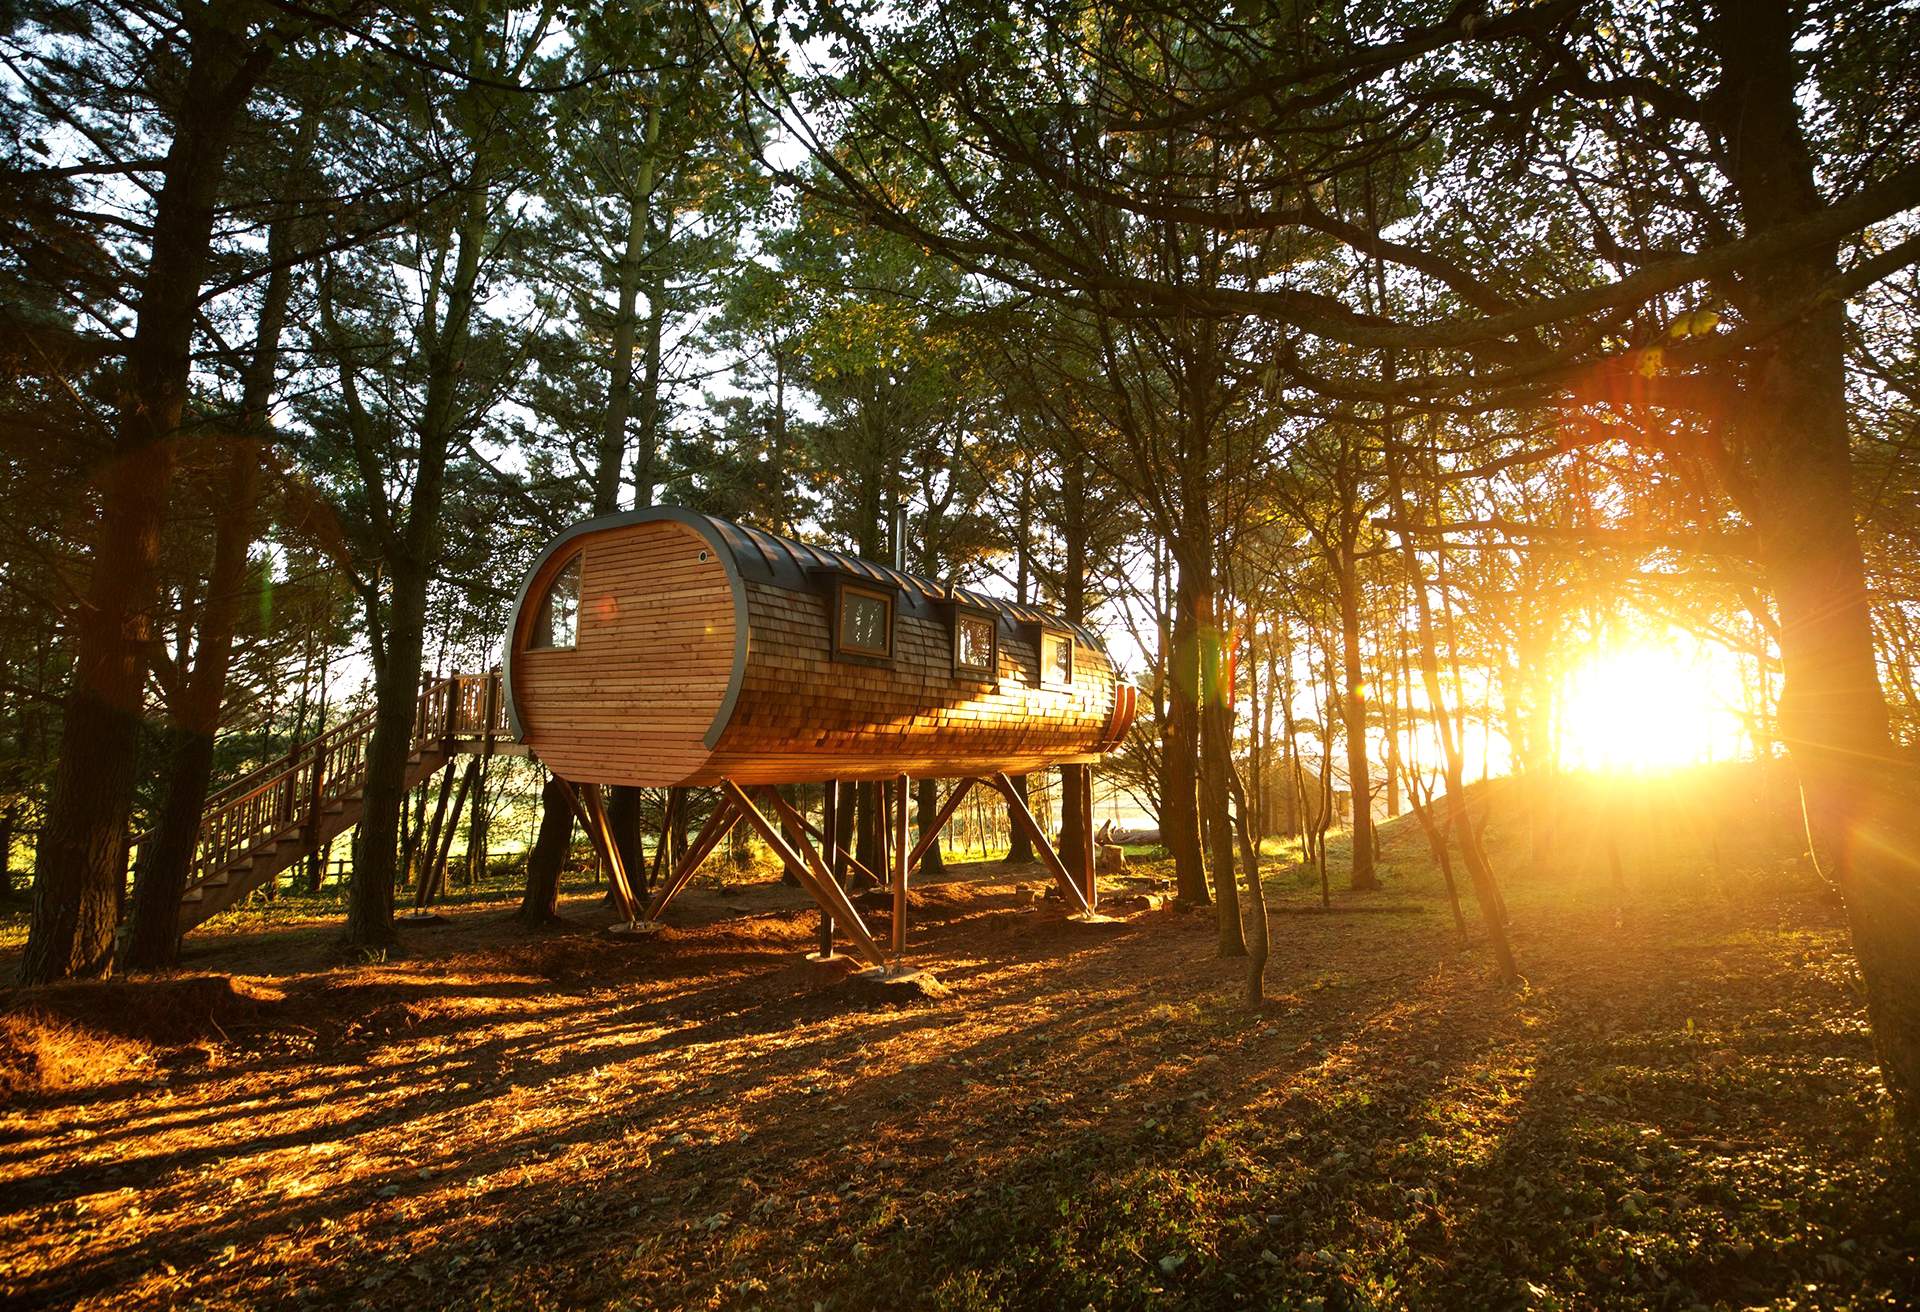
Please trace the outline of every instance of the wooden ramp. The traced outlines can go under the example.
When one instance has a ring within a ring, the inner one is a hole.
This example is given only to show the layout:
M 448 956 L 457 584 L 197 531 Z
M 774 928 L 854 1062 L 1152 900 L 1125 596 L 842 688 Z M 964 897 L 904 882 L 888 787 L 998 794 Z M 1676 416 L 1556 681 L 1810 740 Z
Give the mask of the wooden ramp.
M 182 905 L 181 932 L 187 932 L 236 902 L 352 827 L 361 815 L 365 783 L 365 756 L 374 729 L 371 709 L 295 748 L 286 757 L 243 778 L 207 799 Z M 456 675 L 432 683 L 422 692 L 417 707 L 406 775 L 407 787 L 417 786 L 462 753 L 524 754 L 507 732 L 499 675 Z

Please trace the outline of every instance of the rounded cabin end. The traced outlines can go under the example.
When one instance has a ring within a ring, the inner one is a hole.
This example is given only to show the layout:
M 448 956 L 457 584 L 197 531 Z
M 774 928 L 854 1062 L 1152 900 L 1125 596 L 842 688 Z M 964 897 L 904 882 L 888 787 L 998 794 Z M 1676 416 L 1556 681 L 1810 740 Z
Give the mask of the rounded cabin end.
M 508 636 L 505 687 L 515 736 L 556 773 L 571 781 L 650 787 L 673 786 L 696 774 L 710 754 L 708 742 L 729 703 L 743 627 L 737 611 L 737 587 L 722 552 L 691 524 L 672 517 L 625 523 L 626 516 L 584 522 L 557 538 L 528 573 Z

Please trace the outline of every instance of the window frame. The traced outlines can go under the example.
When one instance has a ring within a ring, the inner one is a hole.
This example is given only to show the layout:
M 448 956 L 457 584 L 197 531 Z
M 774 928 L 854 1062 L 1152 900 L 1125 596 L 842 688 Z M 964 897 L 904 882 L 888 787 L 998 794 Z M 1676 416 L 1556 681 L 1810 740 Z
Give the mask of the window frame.
M 1000 645 L 998 616 L 988 609 L 963 603 L 950 603 L 949 608 L 950 652 L 952 674 L 956 679 L 989 682 L 997 679 L 999 671 Z M 962 626 L 964 621 L 979 621 L 987 626 L 989 635 L 986 662 L 982 665 L 965 664 L 961 658 L 961 638 Z
M 830 652 L 834 660 L 876 666 L 892 666 L 896 653 L 896 623 L 898 611 L 898 590 L 884 584 L 837 575 L 833 579 L 829 617 Z M 842 640 L 848 594 L 878 601 L 885 607 L 885 650 L 846 645 Z
M 1043 626 L 1040 630 L 1038 641 L 1038 654 L 1041 687 L 1069 690 L 1074 686 L 1077 669 L 1077 645 L 1074 635 L 1066 630 Z M 1065 680 L 1055 677 L 1052 661 L 1048 659 L 1048 647 L 1050 642 L 1063 643 L 1067 654 L 1067 668 Z
M 584 551 L 575 550 L 551 576 L 542 590 L 525 645 L 526 651 L 571 651 L 578 650 L 584 588 Z M 573 586 L 570 638 L 566 643 L 552 642 L 552 603 L 556 588 L 572 572 Z

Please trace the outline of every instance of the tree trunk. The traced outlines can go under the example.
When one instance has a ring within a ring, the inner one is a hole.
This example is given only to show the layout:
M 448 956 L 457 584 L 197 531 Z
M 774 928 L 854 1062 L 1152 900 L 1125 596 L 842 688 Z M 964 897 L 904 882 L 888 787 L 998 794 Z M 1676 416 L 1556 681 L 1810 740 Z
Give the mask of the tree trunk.
M 216 513 L 215 550 L 192 668 L 185 678 L 173 733 L 175 744 L 156 830 L 143 854 L 136 873 L 125 963 L 130 969 L 161 969 L 174 965 L 178 953 L 180 913 L 212 772 L 214 749 L 255 523 L 254 506 L 261 452 L 251 440 L 239 439 L 229 454 L 228 475 Z M 276 343 L 280 324 L 271 326 Z
M 1182 562 L 1176 586 L 1168 685 L 1168 713 L 1163 752 L 1163 793 L 1160 820 L 1162 841 L 1175 863 L 1177 898 L 1186 905 L 1201 906 L 1211 901 L 1201 846 L 1198 796 L 1199 788 L 1201 640 L 1197 617 L 1197 591 L 1192 569 Z
M 574 814 L 566 798 L 565 787 L 556 777 L 549 775 L 543 786 L 541 817 L 537 835 L 528 856 L 526 883 L 516 919 L 531 926 L 547 926 L 558 922 L 558 896 L 561 873 L 571 849 Z
M 15 895 L 11 859 L 18 821 L 18 811 L 16 805 L 10 804 L 0 811 L 0 900 L 11 901 Z
M 480 774 L 482 761 L 476 756 L 469 759 L 461 775 L 449 817 L 437 844 L 430 850 L 428 863 L 421 875 L 417 889 L 416 906 L 424 910 L 434 897 L 444 895 L 449 860 L 459 815 Z
M 422 661 L 427 594 L 438 557 L 448 457 L 456 426 L 461 422 L 459 385 L 465 370 L 478 285 L 489 234 L 489 192 L 495 169 L 490 140 L 472 169 L 455 238 L 457 250 L 443 317 L 430 299 L 423 317 L 432 329 L 425 348 L 425 394 L 418 423 L 414 478 L 402 528 L 398 515 L 384 545 L 384 563 L 390 583 L 384 639 L 376 658 L 376 712 L 366 756 L 363 814 L 356 830 L 355 860 L 349 895 L 347 938 L 356 947 L 386 948 L 395 942 L 392 913 L 398 845 L 396 841 Z M 470 66 L 487 68 L 485 19 L 472 16 L 469 37 Z M 367 605 L 377 611 L 381 600 L 376 590 L 366 593 Z M 368 486 L 369 497 L 384 496 L 383 486 Z
M 1401 551 L 1415 603 L 1422 678 L 1443 753 L 1450 827 L 1469 873 L 1501 979 L 1506 985 L 1518 984 L 1520 977 L 1508 937 L 1504 904 L 1491 867 L 1467 812 L 1462 754 L 1441 682 L 1427 582 L 1407 528 L 1412 524 L 1394 463 L 1398 455 L 1389 451 L 1389 484 L 1396 522 L 1401 523 Z
M 923 841 L 937 818 L 940 800 L 938 779 L 924 778 L 917 781 L 915 786 L 916 812 L 916 842 Z M 937 838 L 927 844 L 919 868 L 919 873 L 927 878 L 944 873 L 944 860 L 941 841 Z
M 1803 786 L 1817 849 L 1823 848 L 1846 905 L 1877 1055 L 1896 1118 L 1910 1139 L 1920 1139 L 1920 885 L 1912 858 L 1920 846 L 1920 797 L 1912 767 L 1895 752 L 1877 668 L 1864 570 L 1855 524 L 1846 395 L 1844 307 L 1828 300 L 1755 348 L 1741 361 L 1743 394 L 1736 422 L 1736 446 L 1747 458 L 1762 562 L 1778 611 L 1783 684 L 1777 719 Z M 1706 31 L 1726 67 L 1721 95 L 1729 128 L 1729 172 L 1749 231 L 1761 231 L 1812 213 L 1821 203 L 1796 99 L 1795 11 L 1781 0 L 1736 4 L 1721 0 Z M 1835 274 L 1836 252 L 1826 245 L 1750 270 L 1736 294 L 1751 317 L 1807 302 Z
M 1204 823 L 1204 833 L 1180 834 L 1182 842 L 1191 837 L 1193 863 L 1202 881 L 1210 867 L 1218 922 L 1220 956 L 1242 957 L 1246 952 L 1234 871 L 1234 841 L 1228 802 L 1232 759 L 1233 691 L 1224 633 L 1219 623 L 1212 568 L 1213 532 L 1205 511 L 1204 494 L 1189 499 L 1181 552 L 1176 553 L 1180 568 L 1177 618 L 1186 620 L 1185 653 L 1177 653 L 1184 667 L 1175 673 L 1176 699 L 1191 690 L 1199 740 L 1197 820 Z M 1208 849 L 1206 860 L 1200 859 L 1203 836 Z M 1177 873 L 1180 854 L 1175 852 Z
M 180 913 L 211 776 L 215 742 L 231 664 L 234 637 L 246 583 L 249 548 L 257 532 L 258 485 L 264 446 L 271 428 L 269 413 L 293 280 L 287 257 L 294 241 L 288 220 L 274 223 L 266 248 L 274 267 L 265 286 L 236 425 L 239 435 L 230 441 L 225 462 L 225 476 L 214 506 L 214 547 L 206 597 L 200 612 L 192 667 L 182 680 L 181 702 L 173 727 L 177 743 L 167 778 L 158 824 L 136 874 L 125 960 L 131 969 L 164 969 L 177 961 Z M 304 733 L 307 703 L 304 677 L 298 738 Z
M 607 404 L 596 459 L 591 504 L 593 515 L 611 514 L 619 509 L 622 472 L 625 468 L 629 418 L 633 403 L 633 358 L 639 321 L 638 298 L 648 261 L 657 145 L 661 126 L 661 107 L 656 104 L 649 106 L 643 140 L 645 149 L 629 202 L 628 226 L 617 273 L 616 302 L 607 367 Z M 637 872 L 644 868 L 640 790 L 629 786 L 613 786 L 607 793 L 607 820 L 626 871 Z
M 1207 834 L 1211 849 L 1209 858 L 1217 902 L 1219 935 L 1218 952 L 1221 957 L 1239 957 L 1247 954 L 1235 876 L 1234 830 L 1227 804 L 1235 771 L 1231 754 L 1233 710 L 1230 700 L 1217 694 L 1210 696 L 1204 710 L 1202 758 L 1203 793 L 1207 806 Z
M 1087 499 L 1087 455 L 1079 452 L 1067 459 L 1063 468 L 1060 524 L 1063 558 L 1060 585 L 1062 618 L 1070 625 L 1080 625 L 1086 620 L 1086 579 L 1088 550 Z M 1066 767 L 1058 772 L 1061 786 L 1061 821 L 1058 835 L 1059 851 L 1063 854 L 1088 852 L 1092 837 L 1082 832 L 1084 818 L 1090 811 L 1091 771 Z
M 363 811 L 355 829 L 346 928 L 347 941 L 354 947 L 388 949 L 398 941 L 393 925 L 394 891 L 400 860 L 400 821 L 408 790 L 406 779 L 420 692 L 419 677 L 423 656 L 426 579 L 408 577 L 396 569 L 383 664 L 377 675 L 373 730 L 365 753 Z
M 110 967 L 117 908 L 124 891 L 124 857 L 161 532 L 175 459 L 172 442 L 184 411 L 200 287 L 210 251 L 215 205 L 233 131 L 275 48 L 250 49 L 237 7 L 220 6 L 191 25 L 188 67 L 154 216 L 151 250 L 122 381 L 113 452 L 101 474 L 100 516 L 93 525 L 87 593 L 74 621 L 74 668 L 64 711 L 62 743 L 36 853 L 32 919 L 21 968 L 23 983 L 105 974 Z
M 1258 838 L 1254 831 L 1254 814 L 1249 805 L 1248 797 L 1238 773 L 1229 761 L 1229 783 L 1237 810 L 1238 824 L 1237 828 L 1250 915 L 1250 930 L 1247 949 L 1248 961 L 1246 1000 L 1248 1007 L 1257 1008 L 1264 1003 L 1264 974 L 1270 954 L 1270 937 L 1268 916 L 1258 858 Z
M 1020 826 L 1010 824 L 1008 848 L 1004 860 L 1006 864 L 1023 864 L 1033 862 L 1036 858 L 1032 844 L 1025 830 Z M 1024 804 L 1030 805 L 1031 792 L 1028 777 L 1024 775 L 1009 776 L 1014 790 Z
M 1350 542 L 1343 542 L 1338 567 L 1338 596 L 1341 622 L 1342 662 L 1344 669 L 1343 724 L 1353 816 L 1351 830 L 1350 889 L 1373 890 L 1380 886 L 1375 870 L 1371 799 L 1371 785 L 1367 743 L 1367 718 L 1365 672 L 1361 654 L 1359 580 Z
M 451 831 L 450 813 L 456 820 L 461 803 L 453 797 L 457 774 L 450 764 L 440 769 L 433 816 L 411 856 L 417 905 L 424 906 L 431 892 L 435 863 L 440 850 L 443 830 Z
M 1016 600 L 1025 605 L 1030 603 L 1031 566 L 1030 549 L 1032 508 L 1031 474 L 1023 464 L 1017 494 L 1017 521 L 1015 539 L 1015 580 Z M 1037 859 L 1031 842 L 1023 827 L 1013 823 L 1009 813 L 1009 845 L 1004 859 L 1007 864 L 1026 864 Z M 1031 795 L 1027 775 L 1010 776 L 1014 790 L 1023 803 L 1030 805 Z
M 644 869 L 645 860 L 641 789 L 633 786 L 614 786 L 606 789 L 606 818 L 623 868 L 633 879 Z

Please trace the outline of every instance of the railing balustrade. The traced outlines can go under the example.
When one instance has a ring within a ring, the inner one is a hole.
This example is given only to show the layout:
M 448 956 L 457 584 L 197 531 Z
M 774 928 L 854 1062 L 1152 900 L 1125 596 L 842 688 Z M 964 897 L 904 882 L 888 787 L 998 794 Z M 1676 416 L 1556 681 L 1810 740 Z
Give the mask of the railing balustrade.
M 360 788 L 376 717 L 370 709 L 295 747 L 288 755 L 245 776 L 208 797 L 189 871 L 189 886 L 244 859 L 276 834 L 303 827 L 310 839 L 324 810 Z M 455 675 L 428 683 L 416 702 L 409 752 L 448 741 L 505 737 L 507 729 L 498 673 L 475 675 Z M 136 849 L 152 836 L 143 834 L 128 845 L 129 869 Z

